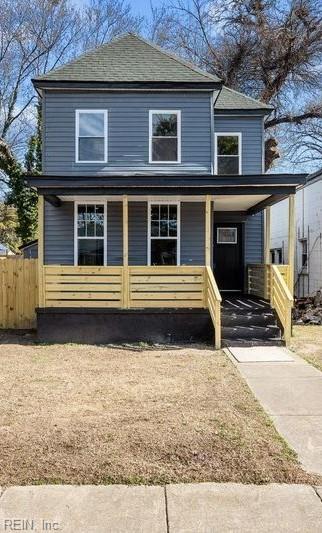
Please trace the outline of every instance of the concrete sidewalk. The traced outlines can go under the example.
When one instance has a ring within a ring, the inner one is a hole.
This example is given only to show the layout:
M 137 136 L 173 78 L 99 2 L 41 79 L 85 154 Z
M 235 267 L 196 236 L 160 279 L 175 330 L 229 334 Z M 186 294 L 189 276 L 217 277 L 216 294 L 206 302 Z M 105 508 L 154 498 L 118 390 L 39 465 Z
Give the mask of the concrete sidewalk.
M 322 475 L 322 373 L 302 359 L 291 352 L 294 361 L 281 363 L 277 362 L 267 363 L 268 362 L 239 363 L 231 356 L 236 366 L 263 407 L 273 420 L 275 427 L 297 453 L 300 461 L 305 469 L 310 472 Z
M 61 531 L 67 533 L 206 533 L 245 532 L 264 533 L 268 532 L 317 533 L 322 531 L 322 487 L 318 488 L 302 485 L 280 485 L 274 484 L 262 486 L 231 484 L 202 483 L 204 484 L 170 485 L 165 487 L 127 486 L 47 486 L 13 487 L 3 490 L 0 499 L 0 531 Z

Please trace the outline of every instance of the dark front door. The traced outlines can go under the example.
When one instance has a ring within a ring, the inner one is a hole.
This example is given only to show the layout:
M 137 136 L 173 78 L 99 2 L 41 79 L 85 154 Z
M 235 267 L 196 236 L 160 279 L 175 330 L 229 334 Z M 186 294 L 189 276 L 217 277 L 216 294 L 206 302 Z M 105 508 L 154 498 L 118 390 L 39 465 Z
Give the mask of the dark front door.
M 243 263 L 242 224 L 225 223 L 223 224 L 214 224 L 214 254 L 213 261 L 214 275 L 220 291 L 243 291 L 243 275 L 244 267 Z

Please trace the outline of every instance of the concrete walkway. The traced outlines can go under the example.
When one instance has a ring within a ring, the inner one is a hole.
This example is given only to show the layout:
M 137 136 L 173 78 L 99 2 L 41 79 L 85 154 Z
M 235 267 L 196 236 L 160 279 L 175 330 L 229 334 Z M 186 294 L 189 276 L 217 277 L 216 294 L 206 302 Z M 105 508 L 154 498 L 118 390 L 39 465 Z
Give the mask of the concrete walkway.
M 296 355 L 291 353 L 294 360 L 290 362 L 265 362 L 239 363 L 231 356 L 238 369 L 263 407 L 270 416 L 279 432 L 296 452 L 304 468 L 309 472 L 322 474 L 322 373 Z
M 300 485 L 276 485 L 256 486 L 252 485 L 204 483 L 204 484 L 170 485 L 165 487 L 125 486 L 56 486 L 12 487 L 3 491 L 0 500 L 0 531 L 61 531 L 67 533 L 193 533 L 257 532 L 321 533 L 322 529 L 322 488 Z

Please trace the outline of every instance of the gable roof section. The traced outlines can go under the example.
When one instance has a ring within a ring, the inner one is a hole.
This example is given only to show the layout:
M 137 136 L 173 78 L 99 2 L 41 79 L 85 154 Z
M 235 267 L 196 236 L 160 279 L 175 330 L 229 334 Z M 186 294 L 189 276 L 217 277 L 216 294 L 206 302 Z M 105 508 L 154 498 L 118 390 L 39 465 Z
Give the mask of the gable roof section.
M 240 110 L 244 111 L 251 110 L 256 110 L 264 112 L 270 112 L 273 108 L 270 106 L 252 98 L 241 93 L 224 86 L 221 91 L 215 104 L 215 111 Z
M 136 35 L 129 33 L 82 55 L 78 58 L 34 80 L 36 86 L 45 81 L 54 82 L 121 82 L 132 83 L 139 82 L 143 83 L 148 82 L 199 83 L 220 83 L 220 79 L 179 58 L 160 48 L 154 44 Z

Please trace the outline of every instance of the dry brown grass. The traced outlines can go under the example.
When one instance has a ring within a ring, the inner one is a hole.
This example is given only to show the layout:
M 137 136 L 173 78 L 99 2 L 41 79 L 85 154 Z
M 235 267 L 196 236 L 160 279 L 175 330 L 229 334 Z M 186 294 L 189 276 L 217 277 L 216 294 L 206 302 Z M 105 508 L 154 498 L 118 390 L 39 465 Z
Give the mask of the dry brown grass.
M 260 483 L 273 481 L 301 483 L 318 481 L 301 470 L 293 454 L 277 433 L 233 365 L 222 352 L 215 352 L 207 346 L 140 350 L 82 345 L 38 345 L 24 337 L 2 335 L 0 347 L 0 485 L 36 483 L 149 483 L 218 481 L 236 481 Z
M 293 336 L 291 340 L 291 349 L 317 368 L 322 371 L 322 326 L 293 326 Z

